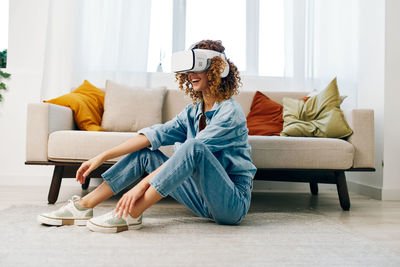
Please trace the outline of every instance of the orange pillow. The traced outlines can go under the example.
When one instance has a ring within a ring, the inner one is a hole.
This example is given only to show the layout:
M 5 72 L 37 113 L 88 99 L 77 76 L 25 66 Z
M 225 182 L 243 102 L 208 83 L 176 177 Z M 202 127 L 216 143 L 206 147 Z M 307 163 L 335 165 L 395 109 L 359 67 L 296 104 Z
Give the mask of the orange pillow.
M 247 117 L 247 126 L 249 130 L 249 135 L 261 135 L 270 136 L 274 135 L 279 136 L 283 128 L 283 106 L 278 103 L 274 102 L 261 92 L 257 91 L 253 99 L 251 107 L 250 112 Z
M 77 124 L 79 129 L 83 130 L 94 131 L 103 131 L 100 125 L 101 125 L 102 116 L 104 111 L 104 99 L 105 93 L 101 90 L 94 86 L 86 80 L 81 85 L 71 93 L 43 102 L 64 106 L 73 109 L 74 119 Z

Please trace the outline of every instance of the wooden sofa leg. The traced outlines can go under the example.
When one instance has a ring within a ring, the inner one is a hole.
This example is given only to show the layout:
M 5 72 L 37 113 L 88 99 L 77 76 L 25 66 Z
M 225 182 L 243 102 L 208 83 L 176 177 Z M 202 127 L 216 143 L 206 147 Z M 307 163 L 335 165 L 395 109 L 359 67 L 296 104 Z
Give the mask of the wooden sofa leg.
M 340 204 L 343 210 L 348 211 L 350 208 L 350 200 L 348 192 L 346 179 L 344 171 L 336 171 L 335 174 L 336 178 L 336 182 L 339 200 L 340 202 Z
M 85 183 L 81 186 L 83 190 L 87 190 L 89 186 L 90 182 L 90 178 L 86 178 Z
M 48 202 L 49 204 L 53 204 L 57 201 L 61 184 L 62 179 L 64 170 L 64 166 L 55 166 L 52 179 L 48 196 Z
M 312 195 L 318 195 L 318 183 L 314 182 L 310 182 L 310 184 L 309 182 L 310 188 Z

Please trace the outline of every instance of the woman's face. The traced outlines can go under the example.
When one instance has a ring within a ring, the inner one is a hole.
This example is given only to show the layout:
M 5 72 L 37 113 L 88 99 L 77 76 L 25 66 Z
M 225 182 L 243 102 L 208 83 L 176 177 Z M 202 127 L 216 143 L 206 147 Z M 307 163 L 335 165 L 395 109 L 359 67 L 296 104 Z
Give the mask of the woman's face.
M 196 91 L 204 91 L 208 89 L 208 80 L 206 72 L 196 73 L 192 73 L 192 72 L 188 74 L 189 81 L 190 81 L 195 92 Z

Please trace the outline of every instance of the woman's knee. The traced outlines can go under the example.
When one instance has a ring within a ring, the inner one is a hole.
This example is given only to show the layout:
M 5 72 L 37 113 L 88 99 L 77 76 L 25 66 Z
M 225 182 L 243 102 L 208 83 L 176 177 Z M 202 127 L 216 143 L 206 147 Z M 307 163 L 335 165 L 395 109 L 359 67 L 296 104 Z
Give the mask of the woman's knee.
M 138 150 L 127 155 L 129 156 L 130 161 L 136 160 L 140 160 L 141 162 L 144 160 L 148 160 L 146 159 L 152 158 L 152 154 L 156 155 L 155 154 L 156 151 L 151 151 L 151 150 L 147 148 L 143 148 L 143 149 Z
M 183 149 L 187 151 L 204 151 L 204 150 L 206 147 L 204 143 L 194 138 L 190 139 L 188 139 L 183 145 L 182 143 L 181 149 Z

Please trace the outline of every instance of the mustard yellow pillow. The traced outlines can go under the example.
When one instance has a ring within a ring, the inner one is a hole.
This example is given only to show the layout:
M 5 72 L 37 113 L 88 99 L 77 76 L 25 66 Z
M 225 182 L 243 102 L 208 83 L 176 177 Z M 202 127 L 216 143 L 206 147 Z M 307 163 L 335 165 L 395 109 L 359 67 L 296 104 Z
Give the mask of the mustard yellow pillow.
M 337 81 L 335 77 L 330 84 L 320 93 L 312 97 L 305 102 L 302 100 L 287 98 L 283 98 L 283 116 L 284 122 L 281 136 L 298 136 L 338 138 L 344 138 L 352 134 L 352 131 L 344 117 L 342 110 L 340 108 L 341 101 L 337 85 Z
M 94 131 L 104 131 L 101 127 L 101 123 L 102 117 L 104 110 L 104 99 L 105 93 L 101 90 L 94 86 L 89 82 L 86 79 L 79 87 L 72 92 L 54 99 L 49 100 L 44 102 L 63 106 L 71 108 L 73 111 L 75 121 L 79 129 L 83 130 Z

